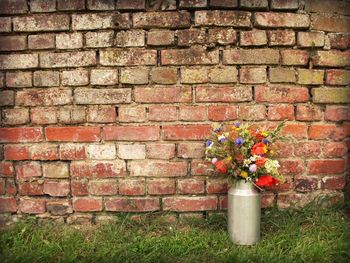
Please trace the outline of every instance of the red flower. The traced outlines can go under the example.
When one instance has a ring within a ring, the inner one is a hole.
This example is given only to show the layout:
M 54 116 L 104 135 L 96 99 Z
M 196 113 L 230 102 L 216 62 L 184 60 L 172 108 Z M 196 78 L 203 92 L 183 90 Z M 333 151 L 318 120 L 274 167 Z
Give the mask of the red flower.
M 253 156 L 254 155 L 262 155 L 266 153 L 267 151 L 266 145 L 264 143 L 260 142 L 261 143 L 256 143 L 253 147 L 251 152 Z
M 260 167 L 264 166 L 265 162 L 266 162 L 266 158 L 262 157 L 258 159 L 255 163 L 258 167 Z
M 226 160 L 222 160 L 218 161 L 214 164 L 216 168 L 217 171 L 224 174 L 227 172 L 227 165 L 225 161 Z
M 260 141 L 264 139 L 264 136 L 260 133 L 262 132 L 256 132 L 255 134 L 255 138 L 256 137 L 258 141 Z
M 255 181 L 257 182 L 255 182 L 257 186 L 262 187 L 270 187 L 275 185 L 279 183 L 279 180 L 269 175 L 265 175 L 260 177 Z
M 245 158 L 242 154 L 238 154 L 236 157 L 236 159 L 238 163 L 242 163 Z

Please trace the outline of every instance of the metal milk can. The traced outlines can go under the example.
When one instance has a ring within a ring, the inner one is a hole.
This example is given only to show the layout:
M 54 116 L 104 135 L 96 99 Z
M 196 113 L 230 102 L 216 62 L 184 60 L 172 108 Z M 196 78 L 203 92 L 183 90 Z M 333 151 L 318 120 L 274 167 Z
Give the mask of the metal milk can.
M 228 228 L 229 236 L 232 242 L 236 244 L 243 245 L 253 245 L 260 241 L 260 236 L 261 203 L 261 196 L 257 189 L 250 181 L 242 180 L 235 180 L 233 186 L 229 189 L 228 194 Z

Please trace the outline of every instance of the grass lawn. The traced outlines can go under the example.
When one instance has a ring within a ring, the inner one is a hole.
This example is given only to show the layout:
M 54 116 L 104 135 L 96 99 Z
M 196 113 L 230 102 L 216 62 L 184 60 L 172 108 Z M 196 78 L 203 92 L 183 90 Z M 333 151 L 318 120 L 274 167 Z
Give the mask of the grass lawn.
M 350 262 L 350 222 L 340 209 L 316 210 L 309 209 L 280 211 L 272 209 L 263 211 L 262 224 L 262 240 L 258 245 L 249 247 L 233 245 L 229 240 L 226 229 L 226 219 L 222 216 L 214 216 L 205 220 L 191 220 L 184 223 L 163 223 L 151 216 L 139 221 L 132 220 L 127 216 L 119 217 L 116 223 L 111 223 L 99 226 L 85 227 L 79 230 L 67 225 L 40 223 L 33 219 L 17 224 L 11 229 L 1 231 L 0 242 L 0 262 L 113 262 L 284 262 L 322 262 L 333 263 Z

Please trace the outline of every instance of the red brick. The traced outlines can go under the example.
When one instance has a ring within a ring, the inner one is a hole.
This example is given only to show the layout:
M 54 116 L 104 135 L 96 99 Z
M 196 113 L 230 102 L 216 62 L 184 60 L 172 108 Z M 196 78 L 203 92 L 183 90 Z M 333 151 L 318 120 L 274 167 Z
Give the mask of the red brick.
M 175 144 L 165 143 L 156 143 L 152 144 L 147 144 L 146 147 L 146 155 L 148 159 L 170 159 L 174 157 L 175 157 Z
M 0 50 L 3 51 L 14 51 L 25 50 L 26 48 L 26 37 L 24 36 L 1 36 L 0 39 Z
M 183 161 L 172 162 L 160 160 L 135 160 L 129 162 L 128 165 L 130 176 L 156 177 L 170 177 L 187 176 L 187 163 Z
M 261 206 L 262 208 L 273 207 L 275 203 L 275 195 L 272 193 L 263 193 L 261 197 Z
M 118 0 L 117 3 L 116 8 L 120 10 L 140 10 L 145 9 L 145 0 Z
M 0 162 L 0 176 L 11 177 L 13 176 L 14 172 L 13 164 L 10 162 Z
M 184 125 L 174 125 L 170 126 L 163 126 L 163 136 L 164 140 L 202 140 L 206 138 L 210 131 L 210 126 L 208 125 L 188 125 L 182 126 Z
M 228 198 L 226 194 L 225 196 L 221 196 L 219 199 L 220 209 L 223 210 L 227 210 L 228 204 Z
M 5 145 L 4 148 L 4 158 L 7 160 L 25 160 L 30 159 L 30 156 L 29 147 L 24 145 Z
M 3 70 L 10 69 L 27 69 L 34 68 L 38 67 L 39 62 L 38 58 L 38 54 L 7 54 L 5 55 L 0 55 L 0 65 Z
M 344 173 L 346 168 L 346 164 L 345 160 L 341 159 L 342 160 L 331 160 L 333 159 L 328 160 L 324 159 L 325 160 L 310 160 L 308 163 L 308 170 L 309 174 L 340 174 Z
M 271 120 L 294 120 L 294 107 L 293 105 L 289 105 L 285 104 L 283 105 L 273 105 L 268 107 L 268 119 Z
M 240 68 L 240 83 L 249 84 L 258 84 L 265 83 L 266 81 L 266 67 L 262 66 L 258 67 L 244 66 Z
M 203 86 L 201 87 L 196 87 L 196 102 L 238 102 L 251 101 L 252 99 L 252 91 L 251 87 L 238 86 L 232 87 L 209 87 Z
M 57 145 L 49 144 L 34 144 L 29 148 L 30 154 L 32 160 L 45 160 L 43 161 L 50 160 L 57 160 L 58 158 L 58 147 Z
M 231 28 L 209 28 L 208 33 L 208 39 L 209 43 L 216 43 L 220 45 L 227 45 L 236 43 L 237 39 L 237 35 L 235 30 Z
M 159 126 L 110 126 L 106 127 L 103 127 L 103 136 L 104 140 L 109 140 L 130 141 L 151 141 L 158 140 L 159 136 Z
M 3 114 L 2 119 L 2 124 L 5 125 L 16 125 L 25 124 L 29 122 L 29 114 L 28 109 L 22 108 L 15 108 L 13 109 L 4 109 L 2 113 Z
M 37 15 L 26 16 L 20 17 L 15 17 L 13 20 L 13 31 L 26 32 L 49 31 L 54 31 L 69 30 L 69 16 L 64 14 L 39 14 Z
M 316 105 L 311 104 L 307 104 L 303 105 L 304 104 L 298 104 L 296 108 L 296 119 L 302 121 L 306 121 L 321 120 L 322 118 L 322 112 L 320 107 Z
M 46 201 L 42 199 L 25 199 L 21 198 L 19 202 L 19 210 L 24 213 L 33 214 L 41 214 L 45 212 L 46 210 Z
M 168 210 L 181 212 L 194 211 L 199 211 L 216 210 L 218 204 L 217 197 L 211 196 L 207 196 L 205 197 L 169 197 L 163 198 L 163 210 L 167 211 Z
M 309 57 L 308 51 L 302 50 L 282 50 L 281 52 L 281 56 L 282 60 L 281 61 L 282 65 L 305 65 L 308 63 Z
M 20 14 L 27 13 L 28 10 L 27 1 L 23 0 L 2 0 L 0 3 L 0 13 L 3 14 Z
M 319 124 L 314 124 L 310 126 L 309 133 L 309 139 L 320 140 L 334 140 L 336 141 L 344 139 L 345 135 L 345 131 L 343 127 L 339 127 L 335 125 L 331 124 L 323 124 L 325 125 Z
M 298 160 L 300 159 L 295 160 L 289 159 L 290 160 L 283 159 L 279 160 L 279 162 L 281 167 L 279 169 L 280 173 L 284 175 L 295 175 L 302 174 L 305 168 L 305 165 L 303 160 Z
M 201 26 L 228 26 L 241 27 L 245 28 L 250 27 L 251 23 L 250 21 L 251 19 L 251 13 L 242 11 L 224 11 L 218 10 L 206 11 L 202 10 L 204 11 L 196 11 L 195 14 L 195 24 Z
M 98 30 L 105 29 L 126 29 L 130 27 L 129 25 L 130 21 L 128 13 L 120 13 L 117 12 L 113 13 L 99 13 L 77 14 L 72 14 L 72 30 L 91 30 L 100 29 Z
M 72 103 L 72 92 L 70 89 L 62 88 L 49 88 L 45 89 L 28 89 L 21 91 L 16 92 L 16 104 L 20 106 L 44 106 L 59 105 L 63 105 Z
M 64 180 L 56 181 L 50 180 L 44 182 L 44 193 L 55 197 L 62 197 L 67 196 L 70 192 L 70 185 L 69 181 L 62 181 Z
M 160 203 L 159 198 L 151 198 L 147 197 L 145 198 L 109 198 L 105 200 L 105 205 L 106 211 L 132 212 L 148 212 L 160 210 Z
M 349 85 L 350 83 L 350 71 L 348 70 L 342 70 L 332 69 L 330 70 L 326 70 L 326 84 L 331 85 Z
M 89 122 L 104 123 L 115 122 L 116 120 L 116 111 L 115 107 L 111 106 L 92 106 L 88 108 L 87 117 L 87 121 Z
M 208 179 L 207 182 L 206 186 L 207 188 L 207 193 L 210 194 L 217 194 L 219 193 L 226 194 L 228 190 L 228 184 L 227 179 Z
M 152 31 L 152 30 L 148 32 L 147 37 L 147 45 L 154 46 L 166 46 L 174 44 L 175 39 L 174 34 L 174 32 L 169 30 L 156 30 Z
M 269 87 L 265 86 L 255 86 L 255 101 L 258 102 L 283 103 L 307 102 L 309 99 L 309 90 L 305 87 L 296 86 L 278 85 L 270 85 Z
M 9 180 L 8 178 L 6 185 L 6 192 L 8 196 L 15 196 L 17 193 L 17 187 L 15 183 L 15 180 Z
M 48 49 L 55 48 L 55 36 L 52 34 L 40 34 L 38 35 L 29 35 L 28 38 L 28 48 L 31 49 Z
M 83 198 L 77 198 L 73 199 L 73 210 L 79 212 L 93 212 L 102 211 L 102 199 L 100 198 L 91 198 L 85 197 L 87 198 L 81 197 Z
M 152 179 L 147 181 L 147 190 L 148 194 L 153 195 L 160 195 L 175 194 L 175 181 L 172 179 Z
M 134 28 L 143 28 L 147 29 L 152 28 L 181 28 L 190 26 L 190 13 L 183 11 L 177 12 L 159 12 L 133 13 L 133 24 Z
M 87 180 L 72 180 L 71 183 L 71 187 L 72 195 L 75 196 L 85 196 L 89 194 L 88 189 L 88 184 Z
M 256 49 L 252 50 L 244 49 L 228 49 L 223 51 L 223 64 L 278 64 L 279 62 L 280 55 L 278 50 L 262 48 L 263 49 Z
M 185 121 L 202 121 L 207 119 L 207 111 L 205 106 L 180 106 L 179 111 L 179 119 Z
M 348 29 L 350 24 L 350 20 L 348 17 L 344 16 L 335 16 L 337 17 L 327 14 L 312 14 L 311 17 L 312 22 L 311 27 L 312 30 L 317 30 L 329 32 L 348 32 Z
M 322 178 L 322 189 L 333 190 L 340 190 L 344 189 L 344 188 L 346 184 L 345 178 L 341 176 L 329 176 Z
M 104 89 L 100 88 L 92 89 L 94 88 L 76 88 L 74 94 L 74 99 L 77 104 L 110 104 L 131 103 L 131 89 L 127 88 L 119 88 L 121 89 L 116 88 L 112 89 L 108 88 Z
M 310 19 L 308 14 L 283 13 L 268 13 L 270 12 L 263 13 L 257 12 L 259 13 L 255 13 L 255 26 L 260 27 L 277 28 L 281 27 L 290 28 L 308 28 L 310 25 Z
M 237 119 L 237 110 L 236 106 L 226 106 L 214 105 L 208 107 L 208 116 L 209 120 L 214 121 L 220 121 L 233 120 Z
M 127 106 L 125 107 L 120 107 L 118 113 L 118 118 L 119 122 L 146 122 L 147 120 L 146 108 L 141 106 L 139 107 L 131 107 Z
M 177 114 L 177 107 L 175 106 L 150 106 L 149 109 L 148 117 L 150 121 L 175 121 L 178 119 Z
M 28 182 L 18 182 L 18 191 L 20 195 L 25 196 L 23 195 L 32 196 L 37 196 L 44 195 L 43 186 L 43 182 L 35 181 L 32 181 Z
M 267 39 L 266 32 L 262 30 L 253 30 L 251 31 L 241 31 L 240 34 L 240 45 L 243 46 L 259 46 L 266 45 L 267 43 Z
M 84 126 L 78 127 L 79 126 L 75 127 L 49 127 L 45 128 L 45 133 L 47 142 L 48 141 L 71 142 L 88 142 L 99 141 L 100 139 L 100 128 L 98 127 L 82 127 Z
M 126 172 L 125 166 L 125 162 L 121 160 L 116 160 L 114 161 L 94 161 L 90 162 L 80 161 L 72 162 L 70 168 L 70 172 L 72 177 L 76 177 L 97 178 L 101 178 L 114 177 L 125 176 Z
M 317 177 L 305 176 L 296 176 L 294 180 L 294 189 L 298 192 L 310 192 L 318 188 L 318 181 Z
M 178 181 L 177 187 L 179 195 L 180 194 L 199 194 L 204 193 L 204 180 L 194 179 L 182 179 Z
M 59 0 L 57 3 L 57 9 L 60 10 L 81 10 L 85 9 L 85 1 L 83 0 Z
M 129 179 L 127 180 L 119 180 L 119 194 L 124 195 L 130 196 L 137 195 L 144 195 L 145 193 L 145 182 L 143 179 L 135 180 Z
M 300 142 L 295 145 L 295 155 L 301 157 L 316 157 L 320 156 L 321 152 L 320 142 L 308 141 L 306 142 Z
M 204 143 L 193 143 L 187 142 L 185 143 L 179 143 L 178 146 L 177 156 L 181 158 L 195 158 L 202 159 L 200 158 L 204 157 Z
M 117 181 L 115 180 L 93 180 L 89 182 L 88 187 L 88 192 L 93 195 L 99 195 L 103 196 L 108 195 L 116 195 L 118 191 L 117 185 Z
M 348 150 L 346 144 L 343 142 L 330 142 L 323 145 L 323 156 L 326 158 L 346 157 L 344 156 L 346 155 Z
M 1 197 L 0 200 L 0 211 L 1 213 L 6 212 L 16 212 L 17 210 L 17 208 L 16 199 L 12 197 Z
M 86 154 L 85 147 L 84 145 L 74 144 L 61 144 L 60 147 L 60 159 L 63 160 L 82 160 L 86 158 Z
M 181 102 L 183 103 L 192 101 L 192 92 L 190 87 L 164 86 L 166 87 L 142 87 L 135 89 L 134 94 L 135 98 L 135 102 L 148 103 L 170 103 Z
M 40 54 L 40 66 L 43 68 L 53 68 L 74 67 L 78 67 L 91 66 L 96 65 L 96 52 L 94 51 L 73 51 L 71 52 L 49 53 L 44 53 Z
M 0 142 L 37 142 L 42 141 L 42 132 L 41 128 L 22 127 L 20 128 L 0 128 Z
M 101 65 L 108 66 L 133 66 L 152 65 L 156 65 L 157 61 L 157 50 L 152 50 L 137 48 L 124 49 L 122 48 L 116 48 L 114 49 L 105 50 L 100 52 L 100 61 Z
M 331 48 L 340 49 L 346 49 L 350 47 L 350 34 L 344 33 L 331 33 L 327 35 L 329 36 L 330 44 Z
M 295 32 L 290 30 L 277 30 L 273 31 L 269 31 L 268 33 L 269 39 L 269 45 L 272 46 L 291 46 L 295 45 Z
M 317 51 L 315 56 L 313 58 L 313 62 L 315 66 L 319 66 L 338 67 L 343 67 L 350 66 L 350 51 L 340 51 L 333 50 L 329 51 Z
M 211 162 L 203 161 L 192 161 L 191 164 L 191 174 L 194 175 L 208 175 L 208 174 L 211 168 L 212 171 L 212 166 Z
M 204 44 L 207 40 L 206 31 L 204 30 L 199 29 L 195 28 L 190 28 L 192 29 L 188 29 L 178 30 L 177 33 L 177 37 L 178 43 L 177 41 L 178 46 L 191 46 L 195 44 Z
M 238 111 L 238 118 L 244 120 L 248 120 L 255 121 L 262 120 L 266 119 L 266 106 L 264 105 L 246 105 L 244 106 L 239 106 Z
M 288 141 L 287 140 L 283 141 L 282 140 L 280 141 L 276 141 L 272 147 L 272 148 L 274 152 L 273 157 L 276 158 L 286 158 L 286 156 L 293 156 L 294 149 L 294 145 L 292 144 Z
M 283 127 L 281 131 L 281 135 L 286 136 L 291 136 L 297 139 L 306 138 L 307 138 L 308 125 L 301 123 L 296 123 L 294 124 L 287 124 Z
M 218 50 L 208 51 L 204 49 L 200 48 L 192 48 L 188 49 L 177 49 L 161 50 L 161 65 L 185 65 L 218 64 L 219 62 L 219 54 Z
M 350 120 L 350 110 L 348 107 L 344 106 L 337 106 L 327 105 L 326 108 L 324 115 L 325 120 L 328 121 L 343 121 Z

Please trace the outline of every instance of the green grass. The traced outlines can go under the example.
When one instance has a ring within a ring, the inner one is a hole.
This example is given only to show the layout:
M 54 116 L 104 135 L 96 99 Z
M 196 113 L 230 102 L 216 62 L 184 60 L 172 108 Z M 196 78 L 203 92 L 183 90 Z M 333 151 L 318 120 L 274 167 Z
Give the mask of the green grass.
M 44 224 L 32 219 L 16 224 L 13 228 L 1 231 L 0 242 L 0 262 L 95 262 L 99 263 L 108 262 L 230 262 L 338 262 L 350 262 L 350 225 L 349 221 L 340 209 L 316 210 L 309 209 L 280 211 L 272 209 L 263 211 L 262 224 L 262 240 L 257 246 L 241 246 L 233 245 L 229 240 L 226 230 L 226 221 L 224 216 L 214 216 L 205 220 L 190 220 L 185 223 L 163 223 L 159 220 L 152 219 L 152 215 L 141 221 L 130 220 L 127 216 L 119 217 L 118 222 L 92 227 L 87 227 L 79 230 L 70 226 L 57 224 Z

